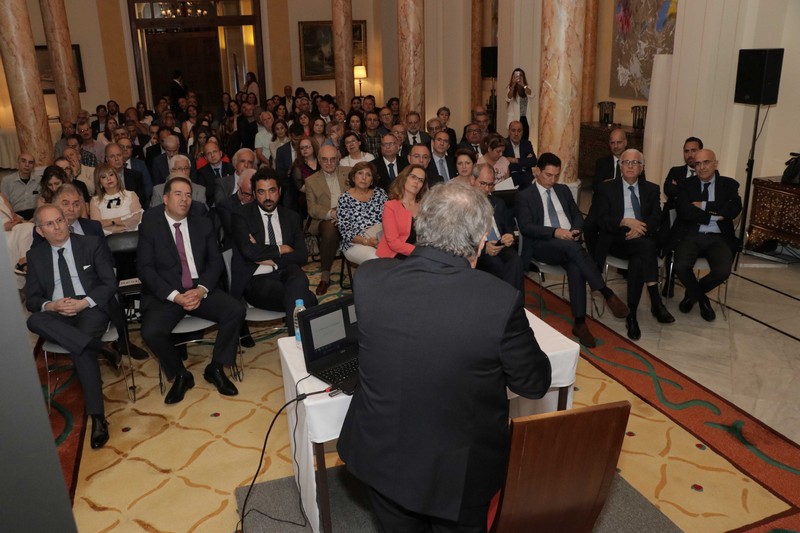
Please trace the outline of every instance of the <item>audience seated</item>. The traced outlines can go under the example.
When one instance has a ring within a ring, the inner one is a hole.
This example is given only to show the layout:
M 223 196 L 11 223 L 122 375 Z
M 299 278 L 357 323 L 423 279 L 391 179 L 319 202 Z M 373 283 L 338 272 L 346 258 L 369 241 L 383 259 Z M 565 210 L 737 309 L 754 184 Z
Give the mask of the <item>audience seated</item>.
M 24 219 L 28 220 L 32 218 L 35 208 L 41 185 L 39 179 L 34 176 L 34 171 L 35 159 L 31 154 L 25 153 L 21 153 L 17 159 L 18 171 L 4 177 L 0 186 L 0 190 L 12 207 L 14 212 Z
M 376 188 L 375 181 L 376 172 L 374 165 L 368 162 L 359 162 L 349 171 L 347 183 L 348 188 L 339 198 L 336 213 L 336 223 L 341 235 L 341 243 L 340 248 L 346 259 L 356 264 L 360 264 L 368 260 L 378 258 L 376 251 L 383 233 L 382 222 L 383 209 L 387 199 L 386 193 L 380 188 Z

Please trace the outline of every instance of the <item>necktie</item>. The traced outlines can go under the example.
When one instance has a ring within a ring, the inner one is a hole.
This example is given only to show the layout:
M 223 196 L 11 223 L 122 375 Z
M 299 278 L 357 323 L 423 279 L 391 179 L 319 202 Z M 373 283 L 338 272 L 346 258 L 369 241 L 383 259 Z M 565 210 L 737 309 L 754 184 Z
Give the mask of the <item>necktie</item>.
M 74 233 L 75 231 L 75 230 L 74 226 L 70 225 L 69 228 L 70 233 Z
M 477 153 L 479 153 L 479 148 L 477 144 L 473 144 L 472 146 L 473 150 Z
M 418 144 L 417 137 L 416 135 L 412 135 L 412 144 L 414 145 Z
M 217 178 L 220 178 L 221 176 L 221 172 L 219 168 L 213 168 L 213 170 Z
M 268 218 L 267 228 L 268 232 L 268 245 L 276 245 L 276 238 L 274 228 L 272 224 L 272 214 L 265 214 Z
M 630 192 L 630 199 L 633 211 L 636 219 L 638 220 L 642 220 L 640 203 L 638 198 L 636 195 L 634 186 L 630 185 L 628 188 Z
M 443 158 L 438 159 L 439 174 L 443 177 L 445 181 L 449 181 L 449 175 L 448 175 L 446 166 Z
M 710 182 L 703 184 L 703 190 L 701 196 L 701 201 L 706 202 L 708 201 L 709 197 L 709 190 Z
M 192 288 L 193 284 L 187 257 L 182 233 L 180 229 L 181 223 L 174 223 L 176 244 L 181 263 L 181 282 L 183 289 L 187 290 Z
M 696 175 L 696 172 L 694 168 L 690 168 L 689 170 L 690 174 L 690 177 L 692 177 Z
M 551 227 L 560 228 L 560 224 L 557 212 L 551 195 L 552 189 L 549 189 L 546 191 L 547 195 L 547 208 L 550 219 Z
M 395 179 L 396 175 L 394 169 L 394 163 L 389 163 L 388 167 L 388 171 L 390 180 L 391 180 Z
M 620 163 L 618 160 L 615 167 L 615 173 L 614 178 L 616 179 L 620 177 L 621 175 Z
M 64 248 L 60 248 L 58 251 L 58 267 L 63 295 L 65 297 L 72 297 L 76 296 L 75 290 L 72 281 L 71 276 L 64 254 Z

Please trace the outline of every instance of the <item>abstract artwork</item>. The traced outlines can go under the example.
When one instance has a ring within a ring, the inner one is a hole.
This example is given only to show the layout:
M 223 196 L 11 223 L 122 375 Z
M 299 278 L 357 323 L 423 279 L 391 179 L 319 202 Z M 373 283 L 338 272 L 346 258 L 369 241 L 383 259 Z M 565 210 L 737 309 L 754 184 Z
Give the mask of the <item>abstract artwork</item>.
M 671 54 L 673 49 L 678 0 L 615 0 L 613 40 L 611 63 L 611 79 L 610 96 L 620 98 L 647 100 L 649 96 L 654 56 L 658 54 Z

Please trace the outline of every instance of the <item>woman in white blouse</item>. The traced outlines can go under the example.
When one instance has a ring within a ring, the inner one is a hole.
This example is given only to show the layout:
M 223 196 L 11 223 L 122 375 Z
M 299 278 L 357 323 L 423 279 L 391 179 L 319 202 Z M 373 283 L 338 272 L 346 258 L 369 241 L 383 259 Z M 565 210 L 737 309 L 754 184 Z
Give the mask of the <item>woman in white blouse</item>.
M 340 160 L 340 166 L 354 167 L 358 162 L 368 162 L 374 160 L 374 156 L 370 153 L 361 150 L 362 142 L 361 134 L 351 130 L 346 132 L 342 137 L 341 148 L 342 153 L 348 154 Z

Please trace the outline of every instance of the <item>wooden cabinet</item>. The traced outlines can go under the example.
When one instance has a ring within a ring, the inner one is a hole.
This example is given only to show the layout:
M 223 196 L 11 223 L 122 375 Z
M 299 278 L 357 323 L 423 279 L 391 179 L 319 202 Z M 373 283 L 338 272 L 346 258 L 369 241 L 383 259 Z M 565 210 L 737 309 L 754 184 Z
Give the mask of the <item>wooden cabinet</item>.
M 756 250 L 762 247 L 766 241 L 774 241 L 800 248 L 800 186 L 780 184 L 780 177 L 773 178 L 758 178 L 752 181 L 752 208 L 746 248 Z

